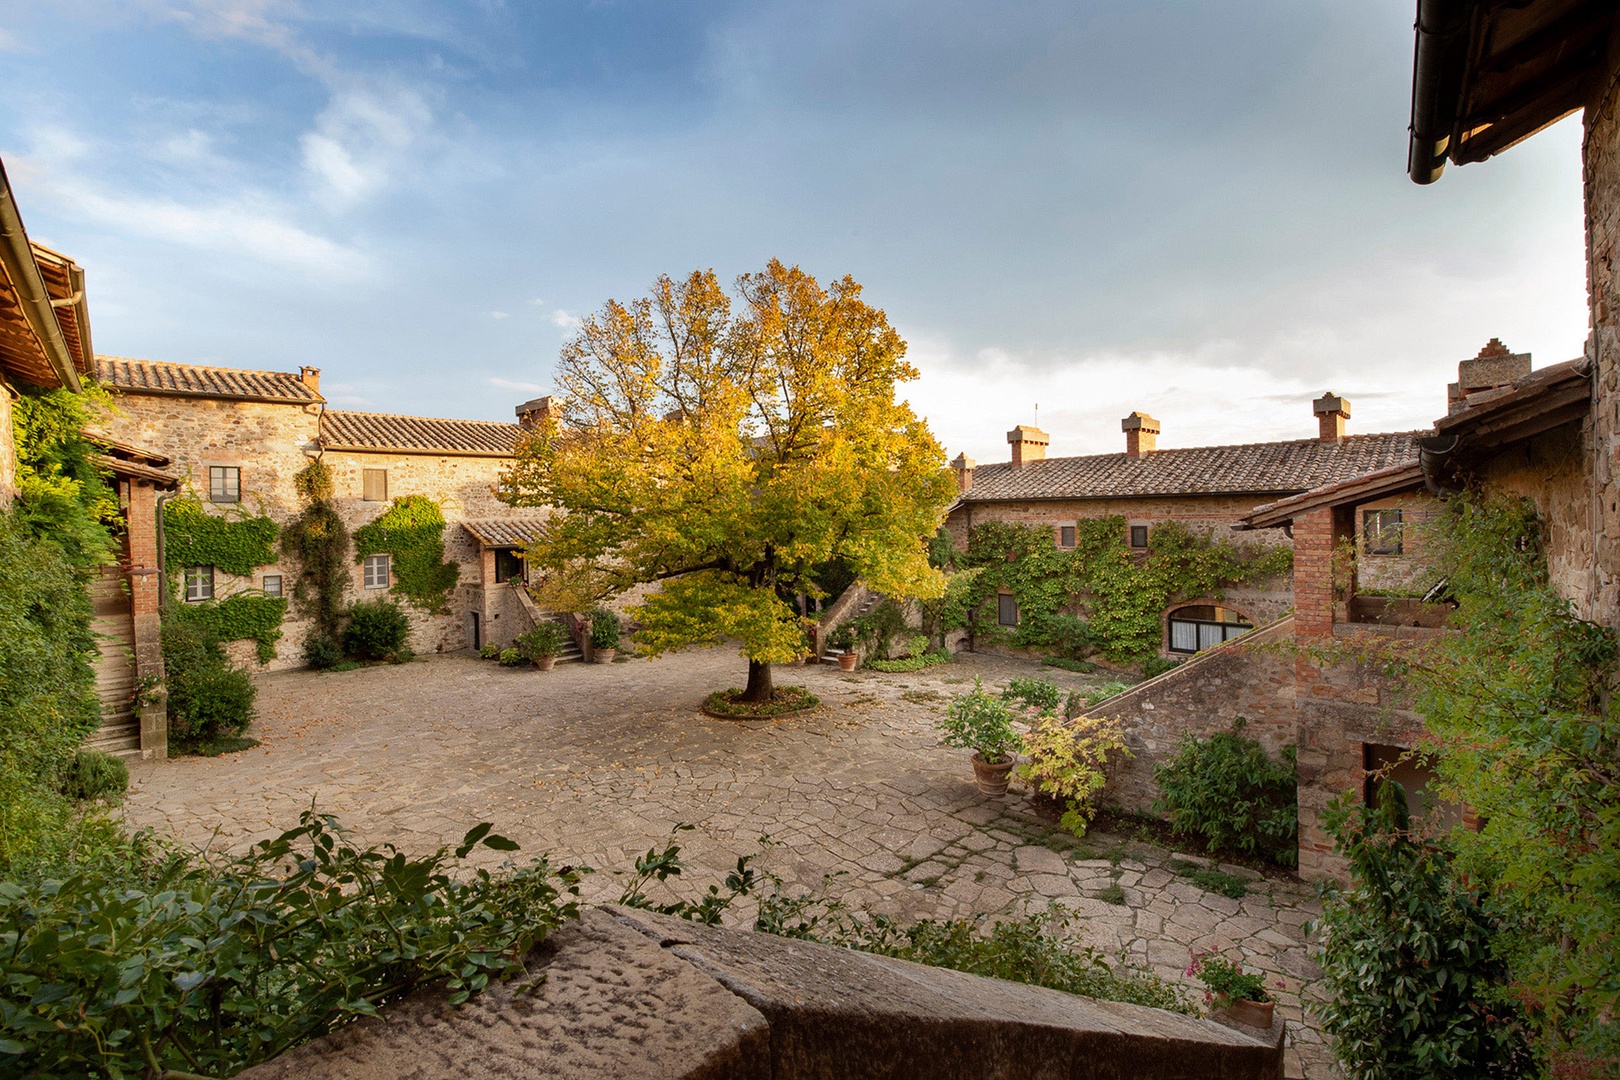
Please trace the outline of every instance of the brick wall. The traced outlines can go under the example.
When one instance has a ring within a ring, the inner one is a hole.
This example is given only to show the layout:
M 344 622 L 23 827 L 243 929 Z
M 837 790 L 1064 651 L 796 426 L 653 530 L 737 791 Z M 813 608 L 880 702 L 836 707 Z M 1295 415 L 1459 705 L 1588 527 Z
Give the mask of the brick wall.
M 1607 68 L 1593 84 L 1600 88 L 1586 109 L 1583 153 L 1589 265 L 1588 270 L 1595 386 L 1589 450 L 1595 480 L 1587 497 L 1596 521 L 1589 518 L 1595 538 L 1587 588 L 1591 591 L 1586 615 L 1611 627 L 1620 627 L 1620 347 L 1620 197 L 1620 26 L 1618 22 L 1610 36 Z

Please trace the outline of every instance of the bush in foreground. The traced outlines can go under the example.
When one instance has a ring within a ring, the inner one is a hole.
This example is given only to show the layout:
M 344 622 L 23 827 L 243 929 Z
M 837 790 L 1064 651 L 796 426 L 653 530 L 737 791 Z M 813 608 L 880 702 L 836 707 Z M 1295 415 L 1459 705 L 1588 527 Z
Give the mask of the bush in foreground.
M 171 620 L 163 622 L 161 638 L 168 692 L 169 740 L 172 748 L 183 751 L 241 736 L 253 719 L 256 688 L 247 673 L 231 666 L 219 641 L 205 627 L 188 621 Z

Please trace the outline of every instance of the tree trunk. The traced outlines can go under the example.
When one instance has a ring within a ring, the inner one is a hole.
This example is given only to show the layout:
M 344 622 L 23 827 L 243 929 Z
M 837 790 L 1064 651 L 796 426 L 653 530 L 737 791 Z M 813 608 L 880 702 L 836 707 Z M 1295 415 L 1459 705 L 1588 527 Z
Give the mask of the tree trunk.
M 759 703 L 769 703 L 773 697 L 772 667 L 770 663 L 750 660 L 747 686 L 741 699 L 745 701 Z

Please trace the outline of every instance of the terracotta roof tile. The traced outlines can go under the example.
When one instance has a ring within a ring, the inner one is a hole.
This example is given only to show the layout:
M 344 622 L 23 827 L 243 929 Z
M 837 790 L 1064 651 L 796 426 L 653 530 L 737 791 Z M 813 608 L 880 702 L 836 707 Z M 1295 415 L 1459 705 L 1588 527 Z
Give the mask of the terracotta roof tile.
M 508 457 L 513 455 L 521 429 L 516 423 L 427 418 L 402 415 L 327 409 L 323 414 L 321 444 L 330 449 L 368 450 L 413 453 L 440 453 Z
M 129 393 L 307 404 L 322 402 L 321 396 L 304 384 L 299 374 L 226 368 L 131 359 L 113 356 L 96 355 L 96 378 L 102 384 Z
M 485 547 L 523 547 L 539 539 L 543 532 L 546 519 L 539 517 L 468 520 L 460 523 L 464 529 Z
M 1047 459 L 1018 467 L 1006 462 L 981 465 L 974 470 L 971 489 L 960 500 L 967 503 L 1045 499 L 1089 499 L 1234 493 L 1283 494 L 1304 491 L 1417 459 L 1418 432 L 1353 435 L 1329 444 L 1313 439 L 1225 446 L 1158 450 L 1135 459 L 1124 453 Z

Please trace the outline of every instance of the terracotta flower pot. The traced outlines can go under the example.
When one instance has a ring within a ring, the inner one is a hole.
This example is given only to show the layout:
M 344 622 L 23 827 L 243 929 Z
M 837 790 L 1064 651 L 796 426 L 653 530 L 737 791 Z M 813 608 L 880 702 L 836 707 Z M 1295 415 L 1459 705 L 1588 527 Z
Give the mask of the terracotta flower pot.
M 1243 1025 L 1269 1029 L 1272 1025 L 1275 1006 L 1275 1001 L 1258 1002 L 1247 1000 L 1233 1000 L 1223 995 L 1217 995 L 1214 1005 L 1228 1018 Z
M 976 782 L 981 794 L 989 796 L 1000 796 L 1006 794 L 1009 782 L 1009 775 L 1016 763 L 1016 757 L 1009 756 L 1006 761 L 999 763 L 987 763 L 979 753 L 975 752 L 972 759 Z
M 551 670 L 554 666 L 556 661 L 556 656 L 538 656 L 533 658 L 534 666 L 540 670 L 545 671 Z
M 859 658 L 857 654 L 853 652 L 845 652 L 840 655 L 838 659 L 840 670 L 846 672 L 855 670 L 858 663 Z
M 617 650 L 613 648 L 598 648 L 593 650 L 593 662 L 599 664 L 604 664 L 613 662 L 617 654 Z

